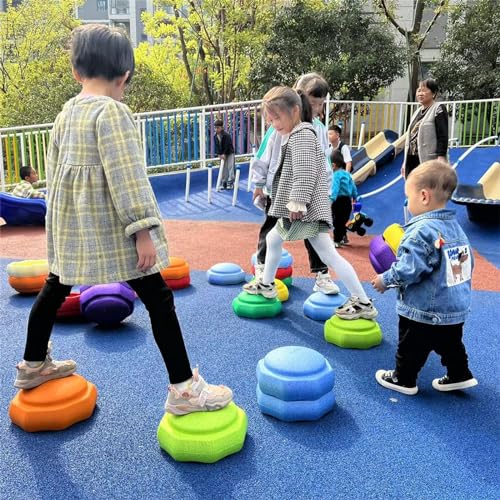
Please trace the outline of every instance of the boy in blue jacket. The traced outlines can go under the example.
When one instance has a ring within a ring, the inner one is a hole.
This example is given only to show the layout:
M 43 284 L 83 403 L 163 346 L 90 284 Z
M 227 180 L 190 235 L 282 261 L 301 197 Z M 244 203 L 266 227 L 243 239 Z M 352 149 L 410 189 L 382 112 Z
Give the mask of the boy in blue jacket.
M 415 395 L 418 391 L 417 376 L 431 351 L 435 351 L 441 358 L 441 364 L 447 368 L 447 374 L 441 378 L 433 380 L 432 385 L 438 391 L 449 391 L 469 388 L 478 384 L 468 367 L 468 357 L 462 340 L 463 325 L 470 308 L 473 259 L 471 248 L 467 237 L 456 220 L 454 211 L 445 208 L 457 184 L 456 172 L 450 167 L 435 159 L 424 163 L 412 171 L 406 181 L 405 190 L 408 201 L 408 208 L 413 217 L 405 227 L 405 233 L 398 250 L 397 260 L 390 269 L 373 280 L 372 285 L 382 294 L 387 288 L 396 287 L 400 290 L 396 308 L 399 316 L 399 341 L 396 356 L 396 368 L 390 371 L 378 370 L 375 376 L 380 385 L 407 395 Z
M 346 227 L 352 208 L 352 201 L 356 199 L 358 195 L 357 189 L 350 173 L 346 171 L 346 164 L 340 150 L 334 150 L 330 156 L 333 172 L 333 177 L 330 195 L 333 223 L 333 235 L 335 247 L 338 248 L 342 247 L 346 237 Z

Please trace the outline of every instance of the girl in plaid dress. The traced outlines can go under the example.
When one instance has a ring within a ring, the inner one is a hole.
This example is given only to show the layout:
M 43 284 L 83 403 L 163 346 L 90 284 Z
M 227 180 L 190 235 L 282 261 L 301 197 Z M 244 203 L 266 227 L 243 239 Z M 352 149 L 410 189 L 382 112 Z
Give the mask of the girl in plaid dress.
M 329 184 L 325 164 L 324 153 L 311 124 L 301 120 L 301 116 L 311 115 L 311 108 L 309 102 L 305 96 L 288 87 L 274 87 L 263 97 L 263 108 L 267 118 L 278 133 L 283 136 L 279 166 L 273 178 L 270 215 L 279 219 L 266 237 L 267 253 L 262 277 L 243 286 L 246 292 L 272 298 L 277 297 L 274 278 L 281 256 L 283 240 L 292 240 L 308 239 L 320 258 L 325 264 L 334 269 L 352 295 L 345 304 L 336 310 L 336 314 L 343 319 L 374 318 L 379 314 L 367 296 L 351 264 L 338 254 L 329 235 L 332 219 L 329 198 Z
M 49 146 L 47 162 L 48 207 L 46 220 L 48 248 L 49 275 L 30 312 L 24 358 L 17 366 L 16 388 L 30 389 L 52 379 L 65 377 L 75 372 L 76 364 L 73 360 L 56 361 L 51 358 L 49 341 L 57 311 L 70 292 L 73 284 L 96 284 L 125 281 L 133 288 L 149 312 L 154 337 L 164 360 L 171 384 L 165 407 L 167 412 L 178 414 L 221 409 L 232 400 L 232 392 L 228 387 L 208 385 L 195 368 L 192 372 L 175 310 L 172 293 L 158 271 L 168 265 L 168 250 L 159 209 L 146 173 L 140 140 L 130 109 L 120 102 L 134 71 L 133 50 L 124 32 L 103 25 L 82 25 L 74 31 L 72 45 L 73 76 L 82 86 L 82 93 L 68 101 L 54 123 Z

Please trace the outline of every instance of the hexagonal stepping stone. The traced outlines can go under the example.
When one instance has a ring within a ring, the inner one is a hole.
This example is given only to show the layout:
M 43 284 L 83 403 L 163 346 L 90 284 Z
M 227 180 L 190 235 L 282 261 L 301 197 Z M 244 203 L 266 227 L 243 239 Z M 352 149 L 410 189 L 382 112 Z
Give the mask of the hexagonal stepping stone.
M 6 269 L 8 276 L 8 281 L 11 287 L 21 294 L 34 294 L 39 292 L 43 287 L 48 274 L 48 261 L 45 259 L 41 259 L 37 260 L 27 260 L 8 263 Z
M 239 316 L 254 319 L 274 317 L 280 313 L 282 309 L 281 301 L 277 298 L 272 299 L 268 299 L 260 295 L 253 295 L 246 292 L 241 292 L 232 302 L 233 311 Z
M 382 235 L 384 240 L 391 249 L 396 256 L 397 251 L 402 238 L 404 235 L 404 228 L 399 224 L 395 223 L 388 226 L 384 231 Z
M 241 283 L 245 281 L 245 272 L 240 266 L 234 263 L 218 263 L 211 267 L 207 272 L 207 279 L 210 284 L 217 285 L 232 285 Z
M 229 455 L 236 453 L 242 449 L 247 431 L 247 417 L 244 411 L 232 402 L 221 410 L 210 412 L 197 412 L 182 416 L 175 416 L 166 412 L 159 425 L 157 435 L 160 446 L 175 460 L 185 462 L 193 462 L 214 463 Z
M 109 326 L 118 324 L 133 313 L 136 294 L 127 283 L 112 283 L 103 285 L 82 286 L 80 289 L 80 305 L 83 316 L 88 320 L 103 326 Z
M 345 303 L 347 299 L 343 294 L 327 295 L 320 292 L 315 292 L 309 296 L 304 303 L 303 308 L 304 315 L 314 320 L 321 321 L 325 321 L 331 318 L 337 308 Z
M 287 250 L 283 248 L 282 250 L 282 254 L 278 267 L 285 268 L 292 266 L 293 266 L 293 257 Z M 252 266 L 255 266 L 256 262 L 257 262 L 256 253 L 254 253 L 251 258 L 251 262 Z
M 27 390 L 20 390 L 10 403 L 9 414 L 12 422 L 28 432 L 63 430 L 78 422 L 85 420 L 91 416 L 95 408 L 97 397 L 97 391 L 95 386 L 80 375 L 74 374 L 68 377 L 51 380 L 35 388 Z
M 372 320 L 363 319 L 351 320 L 344 320 L 335 315 L 324 324 L 324 336 L 326 341 L 343 348 L 369 349 L 380 344 L 382 340 L 382 333 L 379 324 Z
M 293 283 L 293 279 L 292 276 L 290 276 L 281 280 L 289 289 L 291 287 Z
M 370 241 L 369 248 L 369 259 L 375 271 L 380 274 L 386 271 L 391 267 L 392 263 L 396 261 L 396 257 L 394 253 L 387 243 L 383 239 L 382 235 L 377 235 Z
M 65 300 L 61 306 L 58 310 L 56 314 L 56 319 L 67 319 L 78 318 L 82 315 L 81 311 L 80 300 L 80 292 L 71 292 L 69 296 L 67 296 Z
M 262 412 L 286 421 L 307 420 L 315 420 L 332 410 L 335 403 L 335 397 L 333 391 L 335 379 L 333 370 L 327 360 L 318 352 L 309 348 L 297 346 L 285 346 L 269 352 L 257 365 L 257 401 Z
M 164 280 L 179 279 L 189 275 L 190 270 L 186 260 L 178 257 L 169 257 L 169 266 L 161 270 L 160 272 Z

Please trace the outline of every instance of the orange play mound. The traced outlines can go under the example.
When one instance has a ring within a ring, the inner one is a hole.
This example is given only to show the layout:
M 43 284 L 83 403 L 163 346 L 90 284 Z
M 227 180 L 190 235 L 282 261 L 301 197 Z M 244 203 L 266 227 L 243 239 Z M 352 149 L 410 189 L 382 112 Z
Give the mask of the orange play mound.
M 32 389 L 19 391 L 10 403 L 9 416 L 13 422 L 27 432 L 62 430 L 91 416 L 95 408 L 97 397 L 97 388 L 80 375 L 74 374 L 68 377 L 52 380 Z
M 189 275 L 190 270 L 186 260 L 178 257 L 170 257 L 169 259 L 170 263 L 168 267 L 160 271 L 164 280 L 175 280 L 183 278 Z
M 40 275 L 42 276 L 24 277 L 9 276 L 8 281 L 12 288 L 14 288 L 18 293 L 23 294 L 32 294 L 40 292 L 44 285 L 47 275 Z

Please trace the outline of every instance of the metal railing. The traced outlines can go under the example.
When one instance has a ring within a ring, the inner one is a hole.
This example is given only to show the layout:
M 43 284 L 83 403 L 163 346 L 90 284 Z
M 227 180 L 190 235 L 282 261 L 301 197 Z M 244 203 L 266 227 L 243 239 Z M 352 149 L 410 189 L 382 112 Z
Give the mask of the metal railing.
M 134 114 L 143 144 L 145 165 L 153 172 L 183 170 L 187 168 L 205 168 L 218 162 L 214 148 L 214 123 L 216 119 L 223 119 L 225 129 L 231 134 L 237 159 L 250 158 L 254 147 L 260 143 L 265 131 L 265 122 L 261 112 L 261 101 L 248 101 L 216 105 L 177 109 Z M 344 141 L 352 147 L 356 147 L 368 141 L 383 129 L 391 129 L 401 135 L 406 129 L 411 115 L 417 107 L 418 103 L 392 102 L 337 101 L 327 99 L 326 106 L 325 123 L 342 125 Z M 19 182 L 19 167 L 29 164 L 38 171 L 40 180 L 45 180 L 45 166 L 49 135 L 53 124 L 0 128 L 0 169 L 1 191 Z M 497 134 L 500 129 L 500 98 L 486 100 L 445 102 L 450 118 L 450 137 L 455 139 L 454 145 L 470 146 L 485 138 Z

